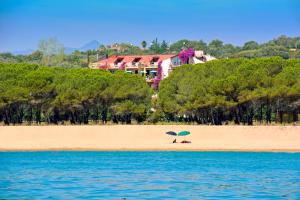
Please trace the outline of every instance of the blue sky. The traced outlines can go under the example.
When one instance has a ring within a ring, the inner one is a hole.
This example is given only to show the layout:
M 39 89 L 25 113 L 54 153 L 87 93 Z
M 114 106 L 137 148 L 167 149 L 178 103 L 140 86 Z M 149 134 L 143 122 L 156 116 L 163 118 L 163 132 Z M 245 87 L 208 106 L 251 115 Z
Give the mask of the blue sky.
M 191 39 L 202 39 L 207 42 L 217 38 L 222 40 L 226 43 L 241 44 L 247 41 L 252 40 L 263 42 L 283 34 L 290 36 L 300 36 L 300 0 L 295 0 L 0 0 L 0 51 L 12 51 L 36 48 L 39 41 L 54 36 L 66 46 L 71 47 L 78 47 L 92 40 L 97 40 L 101 43 L 108 44 L 115 42 L 127 42 L 138 44 L 143 40 L 151 41 L 155 38 L 172 42 L 182 38 Z

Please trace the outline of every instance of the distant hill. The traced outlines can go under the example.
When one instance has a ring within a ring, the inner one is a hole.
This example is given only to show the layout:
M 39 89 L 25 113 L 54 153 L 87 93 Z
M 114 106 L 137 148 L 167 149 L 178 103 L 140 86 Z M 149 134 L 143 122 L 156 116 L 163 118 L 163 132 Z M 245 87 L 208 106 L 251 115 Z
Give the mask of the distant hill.
M 89 42 L 78 48 L 70 47 L 65 47 L 65 54 L 70 54 L 74 51 L 76 50 L 81 51 L 85 51 L 98 49 L 100 45 L 100 42 L 96 40 L 93 40 Z M 27 55 L 31 54 L 36 50 L 32 49 L 28 49 L 24 50 L 21 50 L 12 52 L 13 55 Z
M 78 49 L 80 51 L 94 50 L 99 48 L 100 44 L 98 41 L 94 40 L 92 41 L 88 43 L 87 43 Z
M 94 41 L 91 41 L 78 48 L 66 47 L 65 48 L 65 52 L 66 54 L 70 54 L 74 51 L 76 50 L 81 51 L 95 50 L 95 49 L 99 48 L 100 44 L 97 40 L 92 40 Z

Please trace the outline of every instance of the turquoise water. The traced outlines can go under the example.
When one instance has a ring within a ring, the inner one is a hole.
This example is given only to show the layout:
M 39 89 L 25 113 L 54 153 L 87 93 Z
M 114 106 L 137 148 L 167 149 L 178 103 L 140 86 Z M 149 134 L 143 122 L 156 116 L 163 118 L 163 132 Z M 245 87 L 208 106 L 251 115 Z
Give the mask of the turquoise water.
M 256 199 L 300 199 L 300 153 L 253 153 L 231 152 L 0 152 L 0 199 L 133 199 Z

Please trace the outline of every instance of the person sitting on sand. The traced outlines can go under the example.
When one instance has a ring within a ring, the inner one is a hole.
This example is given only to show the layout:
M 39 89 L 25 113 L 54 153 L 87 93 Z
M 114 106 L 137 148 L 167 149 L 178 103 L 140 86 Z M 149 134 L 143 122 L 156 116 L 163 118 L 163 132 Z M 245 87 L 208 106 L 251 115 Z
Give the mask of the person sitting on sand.
M 177 143 L 177 140 L 175 138 L 172 143 Z

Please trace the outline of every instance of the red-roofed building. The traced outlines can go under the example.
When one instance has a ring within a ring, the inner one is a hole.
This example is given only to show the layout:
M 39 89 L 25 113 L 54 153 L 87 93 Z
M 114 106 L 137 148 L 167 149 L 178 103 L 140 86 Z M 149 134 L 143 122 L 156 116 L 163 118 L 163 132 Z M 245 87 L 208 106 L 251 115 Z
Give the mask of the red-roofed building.
M 148 81 L 151 82 L 151 79 L 155 77 L 157 72 L 158 64 L 161 61 L 162 71 L 162 78 L 167 77 L 169 73 L 173 68 L 182 65 L 177 55 L 171 54 L 166 55 L 140 55 L 118 56 L 113 55 L 107 58 L 91 64 L 90 68 L 99 69 L 103 69 L 113 71 L 120 69 L 124 66 L 126 72 L 136 74 L 142 74 L 147 77 Z

